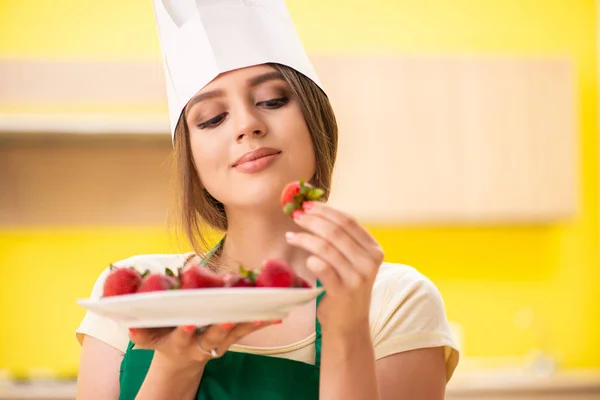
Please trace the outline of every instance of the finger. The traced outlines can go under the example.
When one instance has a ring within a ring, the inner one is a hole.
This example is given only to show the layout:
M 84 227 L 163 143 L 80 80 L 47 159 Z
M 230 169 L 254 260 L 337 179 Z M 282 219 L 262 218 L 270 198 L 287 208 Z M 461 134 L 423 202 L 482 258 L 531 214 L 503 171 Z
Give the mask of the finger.
M 227 337 L 220 346 L 219 351 L 225 352 L 230 347 L 244 337 L 251 333 L 269 326 L 282 323 L 279 321 L 256 321 L 254 322 L 244 323 L 240 323 L 235 326 L 229 333 Z
M 336 270 L 320 258 L 316 256 L 308 256 L 306 263 L 307 268 L 314 274 L 324 287 L 328 293 L 336 294 L 341 288 L 342 282 L 340 277 Z
M 221 345 L 227 336 L 229 332 L 233 327 L 233 324 L 219 324 L 210 326 L 198 339 L 198 344 L 203 351 L 209 352 L 214 348 L 217 352 L 220 357 L 225 351 L 221 352 Z
M 133 328 L 129 330 L 130 340 L 135 344 L 137 348 L 144 349 L 154 349 L 174 328 Z
M 195 333 L 196 327 L 193 325 L 186 326 L 181 326 L 177 328 L 172 332 L 170 338 L 171 342 L 170 344 L 173 348 L 176 354 L 183 354 L 195 340 Z
M 350 287 L 358 287 L 363 280 L 363 277 L 337 249 L 327 241 L 319 237 L 309 233 L 299 232 L 301 233 L 293 233 L 287 232 L 286 237 L 289 244 L 302 248 L 312 254 L 317 256 L 335 270 L 345 286 Z
M 336 248 L 342 255 L 346 259 L 348 263 L 357 267 L 363 276 L 368 277 L 372 275 L 372 267 L 373 261 L 363 247 L 358 244 L 355 239 L 351 236 L 339 225 L 326 218 L 321 215 L 296 212 L 293 217 L 297 224 L 303 228 L 313 233 L 322 239 L 328 242 Z
M 344 213 L 322 202 L 305 202 L 303 205 L 305 212 L 323 217 L 328 219 L 342 228 L 362 247 L 373 257 L 377 257 L 382 253 L 381 248 L 377 242 L 355 219 Z

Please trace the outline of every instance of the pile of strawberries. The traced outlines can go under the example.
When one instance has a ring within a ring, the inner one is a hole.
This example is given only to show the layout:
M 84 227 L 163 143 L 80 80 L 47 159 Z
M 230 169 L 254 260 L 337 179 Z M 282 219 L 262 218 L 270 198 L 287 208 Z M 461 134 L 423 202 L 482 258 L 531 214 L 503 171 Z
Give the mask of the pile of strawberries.
M 166 269 L 164 274 L 160 273 L 139 272 L 134 267 L 124 268 L 112 268 L 105 281 L 103 289 L 103 297 L 108 297 L 148 292 L 181 289 L 254 287 L 289 288 L 311 288 L 309 284 L 295 273 L 293 269 L 285 260 L 277 259 L 269 259 L 264 262 L 263 267 L 258 273 L 240 267 L 239 273 L 233 275 L 216 273 L 207 268 L 197 264 L 191 265 L 185 269 L 180 268 L 176 276 L 170 269 Z M 281 195 L 281 204 L 285 214 L 290 215 L 296 210 L 301 210 L 303 201 L 321 201 L 324 193 L 322 189 L 315 188 L 303 181 L 287 184 Z

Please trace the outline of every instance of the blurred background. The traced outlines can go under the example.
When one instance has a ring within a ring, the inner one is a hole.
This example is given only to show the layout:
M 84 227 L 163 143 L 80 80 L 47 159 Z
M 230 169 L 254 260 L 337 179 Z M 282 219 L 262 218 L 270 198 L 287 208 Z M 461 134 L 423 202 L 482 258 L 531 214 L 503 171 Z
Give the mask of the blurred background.
M 449 398 L 600 399 L 600 271 L 598 177 L 598 9 L 594 0 L 370 0 L 287 0 L 288 5 L 306 49 L 327 87 L 340 121 L 340 158 L 333 201 L 359 217 L 385 248 L 387 261 L 412 265 L 429 277 L 440 289 L 461 348 L 462 360 L 449 388 Z M 188 251 L 166 227 L 171 150 L 158 39 L 150 0 L 0 0 L 0 393 L 0 398 L 72 398 L 80 349 L 73 334 L 85 312 L 74 301 L 88 296 L 97 275 L 112 262 L 137 254 Z M 350 198 L 350 191 L 354 179 L 366 180 L 373 202 Z M 352 154 L 362 155 L 360 166 Z

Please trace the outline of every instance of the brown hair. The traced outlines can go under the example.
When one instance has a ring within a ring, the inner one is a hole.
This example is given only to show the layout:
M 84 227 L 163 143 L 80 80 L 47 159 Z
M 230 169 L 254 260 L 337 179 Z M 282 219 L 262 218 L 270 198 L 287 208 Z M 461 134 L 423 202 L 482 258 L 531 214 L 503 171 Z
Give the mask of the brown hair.
M 206 228 L 223 232 L 227 230 L 227 219 L 223 204 L 216 200 L 203 186 L 196 169 L 190 146 L 189 133 L 184 113 L 182 113 L 175 130 L 174 156 L 176 193 L 174 200 L 173 216 L 180 230 L 185 236 L 197 254 L 204 254 L 209 248 L 205 232 Z M 329 196 L 333 169 L 337 151 L 338 130 L 334 112 L 326 95 L 312 80 L 291 68 L 280 64 L 268 64 L 279 72 L 290 86 L 293 95 L 298 101 L 312 139 L 316 162 L 316 171 L 310 182 L 314 185 L 325 190 L 325 199 Z

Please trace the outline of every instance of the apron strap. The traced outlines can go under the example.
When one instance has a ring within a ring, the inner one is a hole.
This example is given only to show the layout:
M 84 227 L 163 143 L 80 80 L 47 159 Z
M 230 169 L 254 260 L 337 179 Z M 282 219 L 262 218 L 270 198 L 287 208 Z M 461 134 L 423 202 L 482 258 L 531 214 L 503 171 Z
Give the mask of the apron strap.
M 205 266 L 206 264 L 205 260 L 207 260 L 212 257 L 213 254 L 220 249 L 225 239 L 225 236 L 223 236 L 217 244 L 203 257 L 200 263 L 200 265 L 201 265 Z
M 315 358 L 315 366 L 320 367 L 321 357 L 321 346 L 322 342 L 321 327 L 320 323 L 318 319 L 315 314 L 315 331 L 316 335 L 315 342 L 315 347 L 316 351 Z M 316 302 L 316 306 L 317 308 L 322 298 L 325 294 L 324 290 L 322 293 L 318 295 Z M 321 281 L 317 280 L 317 287 L 322 287 Z

